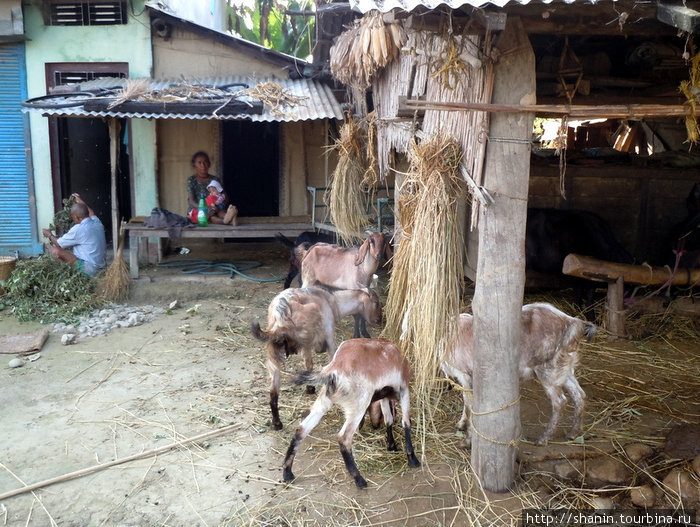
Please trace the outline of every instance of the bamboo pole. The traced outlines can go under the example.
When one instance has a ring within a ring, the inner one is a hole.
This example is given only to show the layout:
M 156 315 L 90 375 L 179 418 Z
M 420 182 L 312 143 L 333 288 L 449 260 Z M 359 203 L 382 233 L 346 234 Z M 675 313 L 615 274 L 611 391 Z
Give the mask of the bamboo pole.
M 414 99 L 400 98 L 399 113 L 402 109 L 411 112 L 418 110 L 469 111 L 482 111 L 508 113 L 534 113 L 538 116 L 561 116 L 566 115 L 570 118 L 616 118 L 638 120 L 644 118 L 683 117 L 693 114 L 690 106 L 684 105 L 631 104 L 627 105 L 580 105 L 558 104 L 498 104 L 459 102 L 424 101 Z
M 112 242 L 113 246 L 117 242 L 119 235 L 119 208 L 117 188 L 117 174 L 118 160 L 120 123 L 118 119 L 110 117 L 109 122 L 110 150 L 111 180 L 111 205 L 112 227 Z
M 237 423 L 219 429 L 213 430 L 161 447 L 137 454 L 97 465 L 45 480 L 1 494 L 0 495 L 0 502 L 4 499 L 28 492 L 57 483 L 66 481 L 103 470 L 110 467 L 128 462 L 153 456 L 192 442 L 206 439 L 232 431 L 241 427 L 244 423 Z

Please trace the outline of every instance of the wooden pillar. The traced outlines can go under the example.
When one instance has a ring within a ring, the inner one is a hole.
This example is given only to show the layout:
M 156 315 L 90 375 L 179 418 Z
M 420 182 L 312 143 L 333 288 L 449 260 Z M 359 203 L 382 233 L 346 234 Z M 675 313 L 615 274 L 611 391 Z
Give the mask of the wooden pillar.
M 111 179 L 111 205 L 112 227 L 112 241 L 114 250 L 116 255 L 117 246 L 119 237 L 119 228 L 121 220 L 119 217 L 119 204 L 117 190 L 117 183 L 118 155 L 120 124 L 118 118 L 109 118 L 110 149 Z
M 626 337 L 625 321 L 626 317 L 624 310 L 624 280 L 621 276 L 614 281 L 608 282 L 607 305 L 607 319 L 608 331 L 613 335 L 617 337 Z
M 517 442 L 520 436 L 518 356 L 520 333 L 520 317 L 525 285 L 525 237 L 530 159 L 530 145 L 534 113 L 492 113 L 484 170 L 484 186 L 495 201 L 480 211 L 479 221 L 479 247 L 474 298 L 472 304 L 474 316 L 474 384 L 472 451 L 472 464 L 485 489 L 495 492 L 505 492 L 514 483 Z M 494 69 L 493 103 L 534 104 L 536 99 L 534 53 L 519 18 L 509 18 L 496 47 L 500 51 Z

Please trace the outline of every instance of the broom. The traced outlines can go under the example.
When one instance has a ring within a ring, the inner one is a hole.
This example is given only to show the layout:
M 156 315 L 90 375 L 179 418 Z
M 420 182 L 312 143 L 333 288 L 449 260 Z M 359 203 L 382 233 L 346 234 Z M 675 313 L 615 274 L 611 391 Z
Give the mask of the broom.
M 130 276 L 128 264 L 122 259 L 125 235 L 125 222 L 121 221 L 118 244 L 118 248 L 113 261 L 100 277 L 96 290 L 97 297 L 101 300 L 108 302 L 124 302 L 128 296 L 130 283 Z

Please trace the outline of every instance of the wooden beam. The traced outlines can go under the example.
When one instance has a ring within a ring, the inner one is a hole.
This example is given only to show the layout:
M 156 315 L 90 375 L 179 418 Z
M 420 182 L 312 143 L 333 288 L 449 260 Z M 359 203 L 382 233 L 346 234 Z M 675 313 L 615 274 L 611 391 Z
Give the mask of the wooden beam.
M 568 254 L 564 261 L 562 270 L 563 274 L 600 282 L 613 282 L 622 277 L 626 283 L 646 285 L 661 285 L 669 282 L 669 285 L 691 285 L 700 284 L 700 269 L 680 269 L 674 275 L 668 267 L 654 267 L 646 265 L 635 265 L 610 262 L 576 254 Z
M 566 115 L 570 118 L 583 118 L 587 119 L 600 118 L 613 118 L 637 120 L 649 118 L 684 117 L 690 115 L 692 110 L 689 106 L 683 105 L 641 104 L 612 105 L 528 104 L 512 104 L 424 101 L 399 97 L 399 116 L 411 116 L 417 110 L 470 111 L 486 111 L 494 113 L 533 113 L 537 116 L 549 116 L 554 117 Z

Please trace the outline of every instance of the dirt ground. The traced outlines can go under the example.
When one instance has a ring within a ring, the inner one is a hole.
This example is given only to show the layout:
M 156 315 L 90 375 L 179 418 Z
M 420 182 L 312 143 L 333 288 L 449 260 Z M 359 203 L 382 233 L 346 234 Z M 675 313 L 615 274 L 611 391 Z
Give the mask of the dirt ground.
M 469 452 L 459 448 L 460 436 L 453 428 L 460 411 L 457 393 L 446 393 L 437 430 L 423 435 L 414 431 L 422 467 L 408 469 L 403 452 L 386 452 L 383 431 L 366 426 L 357 436 L 354 449 L 358 466 L 369 483 L 369 489 L 356 489 L 346 472 L 334 438 L 343 421 L 340 412 L 333 409 L 301 446 L 293 466 L 297 479 L 290 485 L 281 483 L 281 464 L 295 426 L 314 398 L 283 378 L 280 407 L 284 430 L 271 429 L 263 344 L 252 338 L 248 327 L 254 318 L 265 326 L 267 304 L 283 287 L 279 281 L 253 281 L 239 276 L 184 274 L 177 267 L 142 267 L 142 278 L 133 282 L 129 303 L 167 306 L 176 299 L 179 306 L 152 322 L 63 346 L 58 335 L 52 333 L 37 359 L 13 370 L 6 366 L 13 355 L 0 355 L 0 431 L 0 494 L 141 453 L 146 456 L 0 500 L 0 526 L 158 526 L 167 527 L 357 525 L 514 525 L 524 503 L 565 503 L 585 507 L 602 494 L 624 507 L 627 494 L 624 489 L 587 490 L 576 484 L 578 494 L 528 470 L 528 460 L 573 457 L 619 451 L 623 444 L 637 440 L 658 449 L 673 423 L 699 421 L 697 333 L 678 331 L 655 338 L 610 342 L 603 334 L 584 350 L 580 378 L 588 397 L 584 441 L 577 444 L 563 441 L 564 428 L 570 424 L 571 408 L 567 409 L 552 443 L 544 449 L 522 441 L 518 479 L 513 494 L 496 495 L 482 492 L 468 470 Z M 216 258 L 259 262 L 263 265 L 247 273 L 258 279 L 268 280 L 284 276 L 287 264 L 287 250 L 273 243 L 215 246 Z M 546 398 L 537 382 L 526 383 L 521 407 L 524 435 L 531 438 L 541 431 L 550 413 Z M 0 334 L 31 333 L 42 326 L 20 322 L 0 310 Z M 224 432 L 155 454 L 149 452 L 207 432 Z M 675 368 L 662 366 L 650 354 L 675 357 Z M 352 336 L 349 321 L 341 326 L 337 340 Z M 194 248 L 187 257 L 206 257 L 210 248 Z M 287 371 L 301 370 L 301 361 L 293 357 Z

